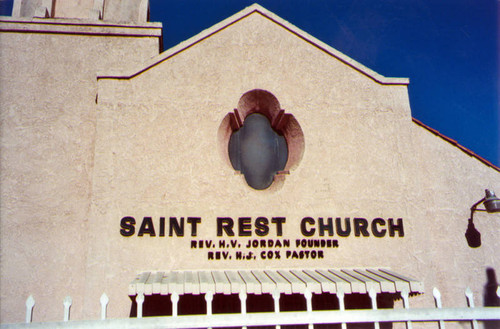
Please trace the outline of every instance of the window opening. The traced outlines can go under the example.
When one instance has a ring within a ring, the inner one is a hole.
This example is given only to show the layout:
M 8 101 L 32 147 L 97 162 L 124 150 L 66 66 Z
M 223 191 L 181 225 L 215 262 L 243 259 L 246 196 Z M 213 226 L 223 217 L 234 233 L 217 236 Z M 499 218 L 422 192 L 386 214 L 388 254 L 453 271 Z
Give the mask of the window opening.
M 275 96 L 266 90 L 254 89 L 243 94 L 238 102 L 238 106 L 233 111 L 226 114 L 219 127 L 217 135 L 220 154 L 226 163 L 239 173 L 244 175 L 247 185 L 258 190 L 264 190 L 275 191 L 283 185 L 287 175 L 297 168 L 303 156 L 305 145 L 303 132 L 296 118 L 290 113 L 286 113 Z M 263 135 L 260 148 L 256 147 L 256 156 L 250 151 L 245 151 L 248 147 L 246 137 L 249 137 L 249 144 L 254 146 L 259 143 L 252 141 L 260 139 L 249 135 Z M 256 129 L 251 126 L 260 127 Z
M 268 188 L 272 183 L 276 174 L 280 171 L 284 170 L 288 157 L 288 149 L 285 137 L 277 133 L 272 127 L 270 122 L 267 117 L 259 113 L 253 113 L 246 117 L 241 128 L 232 134 L 229 141 L 229 155 L 231 163 L 234 169 L 242 172 L 249 186 L 255 189 L 260 190 Z

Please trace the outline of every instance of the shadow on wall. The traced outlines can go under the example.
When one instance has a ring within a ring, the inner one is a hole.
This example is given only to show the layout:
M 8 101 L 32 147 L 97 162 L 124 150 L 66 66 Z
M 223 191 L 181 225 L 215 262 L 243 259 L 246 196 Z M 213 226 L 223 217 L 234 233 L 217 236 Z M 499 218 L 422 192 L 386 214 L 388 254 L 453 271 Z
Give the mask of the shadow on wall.
M 493 268 L 487 268 L 486 271 L 487 281 L 484 287 L 483 302 L 484 306 L 500 306 L 500 297 L 498 297 L 496 292 L 498 288 L 498 284 L 495 271 Z M 489 321 L 484 321 L 484 329 L 500 329 L 500 320 L 493 320 Z
M 480 232 L 476 229 L 472 219 L 472 216 L 470 219 L 469 217 L 467 229 L 465 235 L 468 245 L 472 248 L 477 248 L 481 246 L 481 236 Z

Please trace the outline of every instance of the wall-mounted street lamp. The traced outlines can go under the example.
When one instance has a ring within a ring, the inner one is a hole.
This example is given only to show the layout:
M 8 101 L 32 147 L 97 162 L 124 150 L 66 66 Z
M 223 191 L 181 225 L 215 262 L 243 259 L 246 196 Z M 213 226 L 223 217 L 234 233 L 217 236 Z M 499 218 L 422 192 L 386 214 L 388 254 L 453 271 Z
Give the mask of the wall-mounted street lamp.
M 500 199 L 497 198 L 494 192 L 491 191 L 487 189 L 485 191 L 485 197 L 480 200 L 474 204 L 471 208 L 471 220 L 473 217 L 473 213 L 476 211 L 485 211 L 489 213 L 493 213 L 500 212 Z M 477 209 L 477 207 L 483 202 L 486 209 Z
M 482 199 L 477 202 L 470 208 L 471 212 L 467 229 L 465 236 L 470 247 L 475 248 L 481 246 L 481 242 L 480 233 L 475 227 L 473 223 L 473 218 L 474 212 L 479 211 L 485 211 L 489 213 L 495 213 L 500 212 L 500 199 L 496 197 L 495 193 L 487 189 L 485 191 L 485 195 Z M 485 209 L 480 209 L 476 208 L 483 202 Z

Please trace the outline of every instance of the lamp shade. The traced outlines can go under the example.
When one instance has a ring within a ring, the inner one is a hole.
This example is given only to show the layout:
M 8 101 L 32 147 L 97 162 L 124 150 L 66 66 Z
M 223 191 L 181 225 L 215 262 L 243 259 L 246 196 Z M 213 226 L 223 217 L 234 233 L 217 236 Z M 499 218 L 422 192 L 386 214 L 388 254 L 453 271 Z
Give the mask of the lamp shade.
M 500 199 L 497 198 L 494 192 L 491 191 L 487 189 L 485 190 L 486 196 L 484 200 L 484 205 L 488 213 L 493 213 L 500 212 Z

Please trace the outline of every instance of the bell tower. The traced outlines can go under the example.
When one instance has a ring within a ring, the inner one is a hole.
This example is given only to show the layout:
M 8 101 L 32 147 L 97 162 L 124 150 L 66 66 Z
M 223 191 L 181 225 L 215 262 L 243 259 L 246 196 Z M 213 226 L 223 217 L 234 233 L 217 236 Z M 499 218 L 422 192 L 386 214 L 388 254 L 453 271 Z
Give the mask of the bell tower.
M 35 18 L 58 18 L 71 19 L 100 20 L 109 22 L 124 23 L 143 23 L 149 21 L 149 0 L 77 0 L 73 1 L 61 0 L 14 0 L 12 15 L 14 17 Z

